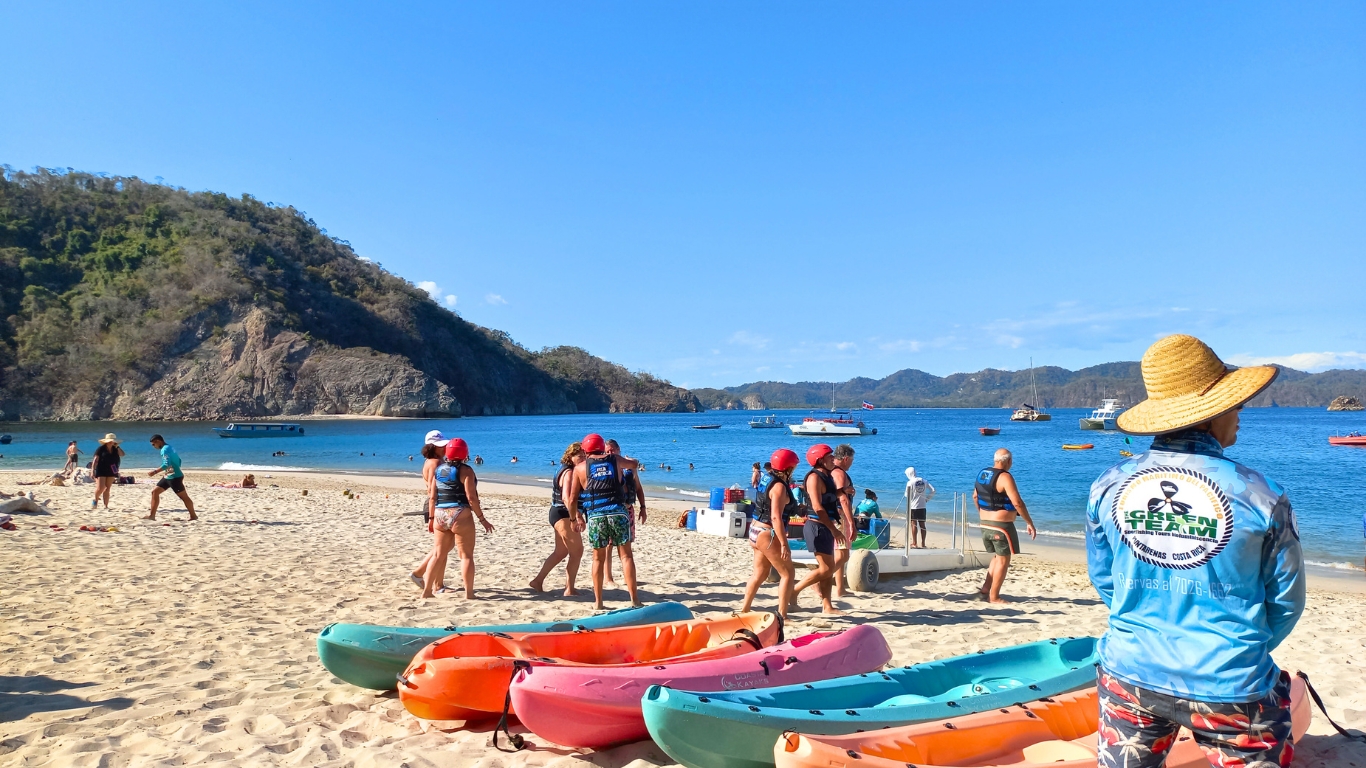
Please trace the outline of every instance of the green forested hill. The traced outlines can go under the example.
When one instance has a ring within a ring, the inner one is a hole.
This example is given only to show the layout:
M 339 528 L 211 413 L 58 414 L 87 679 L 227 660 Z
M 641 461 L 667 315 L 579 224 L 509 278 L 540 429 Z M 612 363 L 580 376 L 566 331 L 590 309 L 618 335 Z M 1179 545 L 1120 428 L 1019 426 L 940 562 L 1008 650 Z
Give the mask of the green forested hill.
M 637 376 L 576 349 L 531 353 L 501 334 L 469 323 L 434 303 L 423 291 L 361 258 L 295 209 L 214 193 L 193 193 L 137 180 L 79 173 L 19 172 L 6 168 L 0 183 L 0 404 L 6 418 L 215 418 L 320 413 L 414 415 L 571 412 L 577 410 L 696 410 L 691 394 L 649 376 Z M 584 364 L 564 366 L 566 355 Z

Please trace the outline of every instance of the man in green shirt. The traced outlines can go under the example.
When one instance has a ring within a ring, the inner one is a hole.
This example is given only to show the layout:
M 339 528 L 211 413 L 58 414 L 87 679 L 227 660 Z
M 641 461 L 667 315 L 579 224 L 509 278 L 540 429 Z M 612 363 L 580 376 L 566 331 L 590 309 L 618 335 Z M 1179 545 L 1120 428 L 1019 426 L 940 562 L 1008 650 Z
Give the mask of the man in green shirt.
M 158 434 L 151 437 L 151 444 L 161 455 L 161 467 L 148 473 L 151 478 L 158 474 L 165 473 L 152 492 L 150 512 L 144 519 L 155 520 L 161 494 L 168 489 L 172 490 L 184 503 L 189 513 L 189 520 L 197 520 L 193 502 L 185 489 L 180 457 L 166 441 Z

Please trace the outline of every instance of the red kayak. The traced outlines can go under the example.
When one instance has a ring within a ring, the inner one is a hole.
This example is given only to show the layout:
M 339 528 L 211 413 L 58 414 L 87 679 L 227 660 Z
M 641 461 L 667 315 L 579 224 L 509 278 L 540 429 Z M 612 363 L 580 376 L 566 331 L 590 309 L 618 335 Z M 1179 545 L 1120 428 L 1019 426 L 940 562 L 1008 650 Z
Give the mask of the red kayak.
M 1366 435 L 1354 434 L 1350 434 L 1345 436 L 1331 436 L 1328 438 L 1330 445 L 1355 446 L 1361 446 L 1366 447 Z

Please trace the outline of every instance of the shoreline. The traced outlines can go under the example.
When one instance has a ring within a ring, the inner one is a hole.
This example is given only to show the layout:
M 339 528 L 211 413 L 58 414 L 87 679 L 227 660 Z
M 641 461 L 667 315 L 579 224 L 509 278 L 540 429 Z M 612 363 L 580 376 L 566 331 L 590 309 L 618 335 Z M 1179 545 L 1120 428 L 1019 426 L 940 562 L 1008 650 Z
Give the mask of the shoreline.
M 411 492 L 422 491 L 420 477 L 415 473 L 388 473 L 331 471 L 304 469 L 277 470 L 230 470 L 187 468 L 187 473 L 208 477 L 212 481 L 236 481 L 244 471 L 256 473 L 258 482 L 280 476 L 296 479 L 313 477 L 328 483 Z M 1086 565 L 1085 540 L 1041 532 L 1037 540 L 1030 540 L 1021 530 L 1021 556 L 1047 563 Z M 1310 588 L 1339 593 L 1366 594 L 1366 579 L 1361 568 L 1349 563 L 1346 568 L 1306 562 L 1306 572 L 1310 578 Z M 491 497 L 517 499 L 535 504 L 548 503 L 549 484 L 501 476 L 494 479 L 480 479 L 480 492 Z M 692 501 L 646 493 L 647 510 L 663 510 L 671 521 L 687 510 L 705 506 L 705 500 Z M 927 533 L 939 540 L 952 537 L 952 525 L 946 521 L 932 519 L 927 522 Z M 980 549 L 980 527 L 970 522 L 968 526 L 966 548 Z M 0 470 L 0 477 L 16 475 L 35 475 L 42 470 Z M 152 467 L 128 469 L 128 473 L 143 481 Z M 658 525 L 658 518 L 651 516 L 650 525 Z M 36 489 L 44 486 L 23 486 Z

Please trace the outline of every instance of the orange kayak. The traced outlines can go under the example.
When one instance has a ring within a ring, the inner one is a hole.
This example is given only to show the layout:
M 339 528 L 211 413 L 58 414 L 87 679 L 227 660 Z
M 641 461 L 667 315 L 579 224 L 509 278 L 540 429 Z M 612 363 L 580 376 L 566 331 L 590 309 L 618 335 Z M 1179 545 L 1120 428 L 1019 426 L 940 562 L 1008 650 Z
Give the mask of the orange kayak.
M 437 720 L 478 720 L 502 714 L 513 673 L 517 665 L 604 665 L 617 666 L 650 665 L 663 660 L 678 662 L 732 657 L 778 643 L 781 627 L 772 613 L 753 612 L 725 618 L 703 618 L 631 627 L 571 632 L 508 633 L 474 633 L 453 635 L 430 644 L 419 651 L 399 679 L 398 692 L 405 709 L 419 718 Z
M 785 733 L 774 746 L 776 768 L 905 768 L 908 764 L 923 768 L 951 768 L 962 766 L 1025 768 L 1097 768 L 1098 692 L 1092 688 L 1034 702 L 944 721 L 845 735 L 809 735 Z M 1167 758 L 1166 768 L 1207 768 L 1210 764 L 1187 730 L 1183 729 Z M 1294 677 L 1291 690 L 1292 729 L 1297 743 L 1308 729 L 1312 715 L 1303 680 Z

